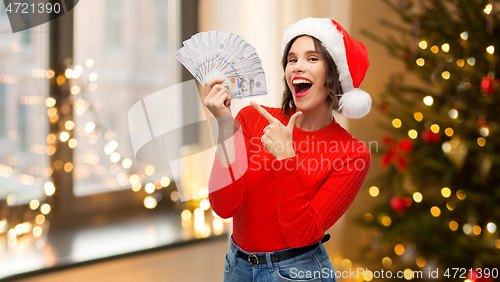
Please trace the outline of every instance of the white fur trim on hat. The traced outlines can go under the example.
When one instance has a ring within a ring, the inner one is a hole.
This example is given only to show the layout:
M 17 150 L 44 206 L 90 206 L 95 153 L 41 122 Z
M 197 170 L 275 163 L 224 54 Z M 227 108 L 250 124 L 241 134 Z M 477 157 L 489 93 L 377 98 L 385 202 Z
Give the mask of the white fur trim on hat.
M 353 119 L 358 119 L 363 117 L 369 113 L 371 109 L 372 103 L 372 99 L 368 93 L 358 88 L 354 88 L 354 89 L 342 95 L 339 102 L 340 104 L 340 110 L 344 116 Z

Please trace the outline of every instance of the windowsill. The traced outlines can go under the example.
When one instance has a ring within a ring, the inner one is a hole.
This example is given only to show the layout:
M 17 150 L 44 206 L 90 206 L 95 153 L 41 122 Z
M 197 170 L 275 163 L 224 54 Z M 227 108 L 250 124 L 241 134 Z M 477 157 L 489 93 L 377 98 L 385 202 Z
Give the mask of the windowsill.
M 228 223 L 224 223 L 223 233 L 219 235 L 210 234 L 210 236 L 204 239 L 194 230 L 193 221 L 189 227 L 183 227 L 179 213 L 171 211 L 156 211 L 148 215 L 141 215 L 119 222 L 103 226 L 67 229 L 58 230 L 51 232 L 37 241 L 30 243 L 30 238 L 20 238 L 10 247 L 4 235 L 0 240 L 0 280 L 25 277 L 81 265 L 134 254 L 147 252 L 153 250 L 163 249 L 196 242 L 203 240 L 209 240 L 227 236 Z M 212 223 L 212 218 L 211 214 L 206 218 L 206 222 Z

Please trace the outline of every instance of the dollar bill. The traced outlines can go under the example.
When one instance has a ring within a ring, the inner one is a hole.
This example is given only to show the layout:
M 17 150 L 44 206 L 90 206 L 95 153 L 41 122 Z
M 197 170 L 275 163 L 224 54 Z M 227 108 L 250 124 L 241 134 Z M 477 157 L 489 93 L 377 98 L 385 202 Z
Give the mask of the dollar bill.
M 253 46 L 239 35 L 232 33 L 219 30 L 214 31 L 204 32 L 193 35 L 190 39 L 183 42 L 183 47 L 178 50 L 175 56 L 202 85 L 207 81 L 215 77 L 223 77 L 224 81 L 219 84 L 227 89 L 231 94 L 232 98 L 239 98 L 267 94 L 267 87 L 265 79 L 265 73 L 261 63 L 261 59 Z

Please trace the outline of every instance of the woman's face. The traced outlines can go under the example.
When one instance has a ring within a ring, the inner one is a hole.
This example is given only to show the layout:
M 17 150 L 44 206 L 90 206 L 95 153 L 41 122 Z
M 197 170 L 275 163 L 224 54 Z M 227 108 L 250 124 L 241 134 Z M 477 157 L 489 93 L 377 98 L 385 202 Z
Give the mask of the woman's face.
M 285 69 L 286 81 L 288 86 L 292 93 L 294 102 L 298 111 L 304 111 L 319 110 L 323 108 L 327 109 L 328 107 L 326 100 L 328 93 L 325 87 L 326 70 L 325 69 L 326 63 L 320 54 L 316 51 L 313 39 L 309 36 L 301 36 L 294 41 L 287 56 L 287 64 Z

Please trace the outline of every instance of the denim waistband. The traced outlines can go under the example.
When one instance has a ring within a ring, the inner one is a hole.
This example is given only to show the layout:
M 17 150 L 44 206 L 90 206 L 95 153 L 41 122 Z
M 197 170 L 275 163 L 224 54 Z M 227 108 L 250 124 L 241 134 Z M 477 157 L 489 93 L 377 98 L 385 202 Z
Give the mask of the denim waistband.
M 285 252 L 293 248 L 269 252 L 262 252 L 250 253 L 243 250 L 238 245 L 234 243 L 232 236 L 230 238 L 230 249 L 235 258 L 239 259 L 239 263 L 240 263 L 249 267 L 259 268 L 270 267 L 270 268 L 274 265 L 286 265 L 303 258 L 318 253 L 321 255 L 325 255 L 327 254 L 322 242 L 320 240 L 317 247 L 311 250 L 304 253 L 291 258 L 276 262 L 271 263 L 270 255 L 277 253 Z M 262 255 L 266 256 L 267 264 L 260 264 L 253 266 L 247 261 L 238 257 L 236 253 L 238 250 L 245 254 L 250 255 L 248 254 Z

